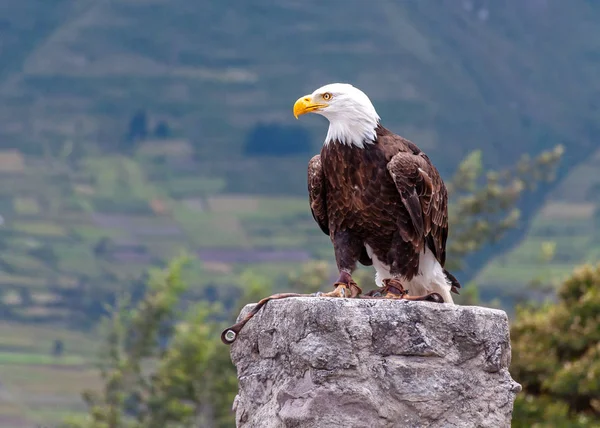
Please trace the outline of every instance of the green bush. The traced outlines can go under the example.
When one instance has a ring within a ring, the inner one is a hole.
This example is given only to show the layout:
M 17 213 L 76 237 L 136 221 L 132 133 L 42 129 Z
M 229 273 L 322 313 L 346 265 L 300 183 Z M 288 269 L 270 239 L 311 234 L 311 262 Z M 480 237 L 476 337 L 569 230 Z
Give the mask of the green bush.
M 557 304 L 547 303 L 541 307 L 522 307 L 518 309 L 516 322 L 511 328 L 513 356 L 511 368 L 512 376 L 523 385 L 523 392 L 517 397 L 514 414 L 514 427 L 600 427 L 600 263 L 595 267 L 586 265 L 576 270 L 572 277 L 565 281 L 559 291 Z

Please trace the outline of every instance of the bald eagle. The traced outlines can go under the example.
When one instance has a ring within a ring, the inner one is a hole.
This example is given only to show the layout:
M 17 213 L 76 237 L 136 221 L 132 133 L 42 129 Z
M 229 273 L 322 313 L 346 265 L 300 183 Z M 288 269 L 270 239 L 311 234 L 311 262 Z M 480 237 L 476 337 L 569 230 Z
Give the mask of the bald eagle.
M 334 291 L 322 295 L 336 297 L 357 297 L 363 292 L 351 278 L 358 262 L 376 268 L 375 282 L 381 288 L 370 296 L 435 301 L 453 303 L 451 291 L 458 294 L 459 283 L 444 267 L 446 256 L 446 242 L 448 233 L 447 192 L 444 182 L 428 157 L 412 142 L 391 132 L 381 125 L 379 116 L 367 95 L 350 84 L 334 83 L 322 87 L 296 101 L 292 110 L 296 118 L 306 113 L 320 114 L 329 120 L 329 128 L 320 154 L 313 157 L 308 164 L 308 189 L 311 213 L 321 229 L 331 239 L 340 276 L 334 285 Z

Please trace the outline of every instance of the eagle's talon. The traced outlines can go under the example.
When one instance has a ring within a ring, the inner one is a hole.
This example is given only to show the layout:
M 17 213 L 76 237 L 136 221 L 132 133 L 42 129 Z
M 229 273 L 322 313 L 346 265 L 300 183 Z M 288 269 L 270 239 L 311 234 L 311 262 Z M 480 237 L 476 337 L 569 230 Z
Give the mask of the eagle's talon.
M 437 303 L 444 303 L 444 300 L 442 296 L 438 293 L 434 293 L 436 292 L 432 293 L 428 294 L 430 295 L 425 296 L 424 300 Z
M 425 301 L 437 303 L 445 303 L 444 299 L 443 298 L 439 293 L 433 292 L 426 295 L 420 296 L 409 296 L 407 295 L 403 297 L 407 300 L 416 301 Z
M 319 297 L 335 297 L 342 298 L 346 297 L 346 290 L 348 290 L 348 285 L 343 283 L 336 283 L 334 284 L 335 288 L 333 291 L 326 293 L 320 292 Z
M 396 279 L 385 279 L 383 282 L 383 287 L 378 290 L 373 290 L 367 294 L 375 298 L 400 299 L 404 298 L 408 293 L 404 288 L 401 282 Z
M 335 288 L 332 292 L 327 293 L 319 292 L 315 293 L 316 296 L 321 297 L 327 297 L 350 298 L 356 298 L 363 292 L 354 281 L 350 280 L 348 283 L 340 282 L 333 283 Z

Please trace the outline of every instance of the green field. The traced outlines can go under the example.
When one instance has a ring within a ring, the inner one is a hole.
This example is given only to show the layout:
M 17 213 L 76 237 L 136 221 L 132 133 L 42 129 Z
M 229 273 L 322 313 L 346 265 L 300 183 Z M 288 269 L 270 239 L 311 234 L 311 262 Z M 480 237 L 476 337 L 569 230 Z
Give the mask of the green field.
M 86 409 L 80 397 L 82 386 L 94 387 L 99 385 L 99 375 L 93 366 L 97 342 L 90 336 L 55 327 L 45 327 L 4 322 L 0 324 L 0 417 L 0 426 L 8 428 L 15 427 L 29 427 L 39 423 L 47 426 L 61 421 L 66 413 L 81 413 Z M 64 352 L 62 356 L 52 356 L 53 342 L 58 339 L 63 342 Z
M 23 156 L 23 169 L 10 172 L 10 179 L 19 183 L 20 192 L 11 187 L 0 187 L 0 197 L 12 201 L 11 208 L 3 213 L 5 224 L 0 233 L 10 251 L 0 254 L 0 262 L 6 268 L 0 274 L 0 282 L 3 286 L 0 302 L 10 315 L 23 321 L 71 323 L 78 328 L 81 320 L 112 293 L 121 292 L 142 276 L 149 266 L 162 264 L 182 251 L 193 255 L 200 251 L 204 254 L 222 250 L 227 253 L 205 263 L 198 257 L 192 287 L 196 296 L 205 288 L 221 284 L 236 285 L 236 275 L 245 268 L 244 257 L 252 257 L 255 251 L 272 252 L 278 250 L 302 251 L 305 256 L 291 255 L 289 260 L 252 259 L 252 266 L 280 276 L 282 263 L 297 263 L 296 257 L 308 258 L 320 255 L 329 247 L 328 239 L 315 226 L 305 197 L 282 197 L 237 193 L 220 193 L 219 177 L 196 177 L 197 187 L 191 186 L 193 176 L 172 170 L 170 182 L 153 175 L 155 160 L 146 153 L 136 158 L 121 156 L 98 156 L 59 168 L 34 162 Z M 184 192 L 170 184 L 179 182 L 178 177 L 188 182 Z M 248 250 L 248 255 L 227 255 L 238 250 Z

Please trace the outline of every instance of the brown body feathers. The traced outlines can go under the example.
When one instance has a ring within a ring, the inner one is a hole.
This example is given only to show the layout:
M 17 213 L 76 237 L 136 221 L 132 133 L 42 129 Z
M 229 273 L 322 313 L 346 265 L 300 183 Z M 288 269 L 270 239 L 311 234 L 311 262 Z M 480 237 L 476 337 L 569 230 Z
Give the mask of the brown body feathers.
M 392 275 L 401 275 L 409 280 L 419 273 L 419 255 L 428 247 L 443 268 L 445 263 L 448 228 L 447 211 L 447 190 L 437 170 L 426 155 L 413 143 L 378 125 L 376 132 L 377 137 L 374 143 L 359 147 L 334 141 L 325 144 L 320 154 L 310 160 L 308 168 L 308 185 L 310 205 L 313 216 L 323 232 L 329 235 L 334 245 L 339 270 L 353 271 L 357 261 L 370 266 L 371 260 L 365 249 L 365 244 L 372 248 L 374 256 L 388 265 Z M 459 287 L 457 281 L 452 288 Z

